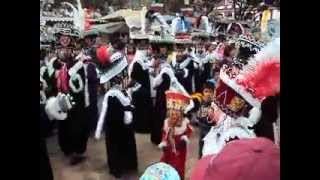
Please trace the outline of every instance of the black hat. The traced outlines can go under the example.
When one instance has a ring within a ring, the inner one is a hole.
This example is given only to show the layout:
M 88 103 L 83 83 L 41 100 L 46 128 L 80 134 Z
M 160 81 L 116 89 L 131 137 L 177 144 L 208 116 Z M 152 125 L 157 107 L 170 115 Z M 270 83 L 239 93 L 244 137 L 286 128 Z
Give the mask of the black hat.
M 216 81 L 213 79 L 209 79 L 206 81 L 205 82 L 203 85 L 203 89 L 207 89 L 205 88 L 213 90 L 215 89 Z
M 91 29 L 85 32 L 84 33 L 83 37 L 86 38 L 86 37 L 95 38 L 100 36 L 100 34 L 98 30 L 96 29 Z

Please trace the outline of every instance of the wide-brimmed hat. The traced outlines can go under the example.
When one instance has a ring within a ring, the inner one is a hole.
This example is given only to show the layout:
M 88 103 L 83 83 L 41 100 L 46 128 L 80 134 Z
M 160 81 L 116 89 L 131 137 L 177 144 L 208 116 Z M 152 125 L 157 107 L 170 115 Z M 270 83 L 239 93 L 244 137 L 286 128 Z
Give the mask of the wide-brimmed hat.
M 175 44 L 183 44 L 181 45 L 193 44 L 192 38 L 191 34 L 187 33 L 177 33 L 175 36 Z
M 55 47 L 58 48 L 75 48 L 75 44 L 77 39 L 80 37 L 80 33 L 77 29 L 69 28 L 58 28 L 55 34 L 56 38 Z
M 238 74 L 234 74 L 231 67 L 223 66 L 220 71 L 220 79 L 217 84 L 214 96 L 214 103 L 225 113 L 234 118 L 240 117 L 248 113 L 249 110 L 253 107 L 260 107 L 261 103 L 266 97 L 271 96 L 280 91 L 280 39 L 276 39 L 258 52 L 253 58 L 249 59 L 247 64 L 242 68 Z
M 95 38 L 99 36 L 100 34 L 98 30 L 93 28 L 94 29 L 90 29 L 84 32 L 83 36 L 84 38 L 88 37 Z
M 124 55 L 120 52 L 115 52 L 110 48 L 112 47 L 105 46 L 101 46 L 96 49 L 96 55 L 98 62 L 97 61 L 97 66 L 100 78 L 100 84 L 103 84 L 107 82 L 114 77 L 120 73 L 126 68 L 128 64 L 126 59 Z
M 250 180 L 280 180 L 280 151 L 279 147 L 269 140 L 264 138 L 254 138 L 248 139 L 235 140 L 228 143 L 222 150 L 219 154 L 211 155 L 206 156 L 199 160 L 194 167 L 191 174 L 191 180 L 211 180 L 215 179 L 232 180 L 238 180 L 241 176 L 241 179 Z

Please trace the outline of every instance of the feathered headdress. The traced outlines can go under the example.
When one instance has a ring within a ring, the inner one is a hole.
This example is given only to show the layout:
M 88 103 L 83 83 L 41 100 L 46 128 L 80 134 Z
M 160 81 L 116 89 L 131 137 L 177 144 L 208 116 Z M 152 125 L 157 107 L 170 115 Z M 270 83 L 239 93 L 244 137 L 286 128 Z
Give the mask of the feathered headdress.
M 115 76 L 122 72 L 127 66 L 128 65 L 126 57 L 120 52 L 116 52 L 111 48 L 113 47 L 109 46 L 102 45 L 96 49 L 96 55 L 97 59 L 96 63 L 100 78 L 100 84 L 104 84 Z
M 244 69 L 240 74 L 236 82 L 246 88 L 256 99 L 262 100 L 267 97 L 275 94 L 280 91 L 280 38 L 277 38 L 269 44 L 264 48 L 257 54 L 255 56 Z
M 247 114 L 249 110 L 253 107 L 259 107 L 261 103 L 266 97 L 274 95 L 280 91 L 280 39 L 278 38 L 271 42 L 266 46 L 259 51 L 255 56 L 248 61 L 248 64 L 243 67 L 239 74 L 235 75 L 229 73 L 230 68 L 225 66 L 221 69 L 220 74 L 220 80 L 216 88 L 214 101 L 217 106 L 228 115 L 235 118 Z

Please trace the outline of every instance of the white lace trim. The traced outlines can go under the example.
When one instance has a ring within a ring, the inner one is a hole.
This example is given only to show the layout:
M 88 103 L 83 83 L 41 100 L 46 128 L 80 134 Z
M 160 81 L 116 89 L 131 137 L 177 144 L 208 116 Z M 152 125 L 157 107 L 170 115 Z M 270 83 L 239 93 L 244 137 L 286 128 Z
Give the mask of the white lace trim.
M 107 114 L 108 105 L 108 101 L 109 97 L 117 97 L 119 101 L 120 101 L 123 106 L 129 106 L 131 103 L 130 99 L 123 94 L 119 89 L 111 89 L 105 94 L 104 99 L 102 103 L 102 107 L 101 111 L 97 125 L 97 126 L 95 134 L 95 138 L 98 139 L 101 137 L 101 133 L 103 128 L 103 123 L 104 125 L 105 118 Z M 125 118 L 128 118 L 126 115 Z M 123 120 L 127 120 L 129 119 L 125 119 Z

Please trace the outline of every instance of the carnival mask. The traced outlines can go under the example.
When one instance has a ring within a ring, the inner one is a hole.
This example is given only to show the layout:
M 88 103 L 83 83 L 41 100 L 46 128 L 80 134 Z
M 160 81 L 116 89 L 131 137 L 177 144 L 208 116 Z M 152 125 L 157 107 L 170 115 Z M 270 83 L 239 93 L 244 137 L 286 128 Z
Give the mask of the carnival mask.
M 169 112 L 169 127 L 174 127 L 178 125 L 180 125 L 182 117 L 182 112 L 178 110 L 173 110 L 172 108 Z

